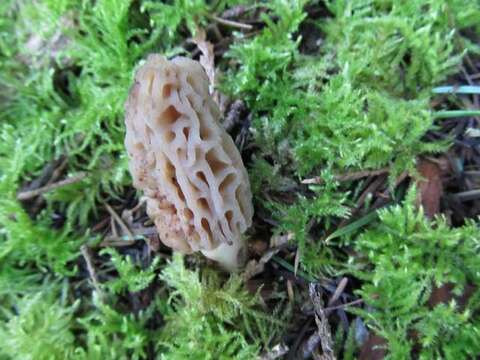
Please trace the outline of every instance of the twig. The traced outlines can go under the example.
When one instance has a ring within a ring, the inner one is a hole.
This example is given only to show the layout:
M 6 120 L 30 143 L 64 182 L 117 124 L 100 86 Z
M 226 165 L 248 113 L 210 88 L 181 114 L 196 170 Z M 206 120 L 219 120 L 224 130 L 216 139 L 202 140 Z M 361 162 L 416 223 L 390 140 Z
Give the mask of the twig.
M 353 306 L 361 304 L 365 301 L 362 299 L 357 299 L 350 302 L 344 303 L 338 304 L 340 305 L 326 307 L 324 310 L 327 316 L 330 316 L 331 312 L 335 310 L 343 309 Z M 313 309 L 312 311 L 305 311 L 304 314 L 310 315 L 314 313 Z
M 155 227 L 149 228 L 143 228 L 142 226 L 141 231 L 136 231 L 132 232 L 133 237 L 127 236 L 121 236 L 112 234 L 111 236 L 106 236 L 100 244 L 100 246 L 117 246 L 119 247 L 124 246 L 128 246 L 132 245 L 137 241 L 142 240 L 146 240 L 150 236 L 157 234 L 157 231 Z
M 99 231 L 108 224 L 110 218 L 108 217 L 105 218 L 96 224 L 92 227 L 91 226 L 91 231 L 94 233 Z
M 301 349 L 302 351 L 302 359 L 310 359 L 314 351 L 318 346 L 321 340 L 319 334 L 315 332 L 304 342 Z
M 99 283 L 91 257 L 89 251 L 88 247 L 86 245 L 82 245 L 81 248 L 81 252 L 85 260 L 87 267 L 87 269 L 92 280 L 92 282 L 96 292 L 98 293 L 100 298 L 103 300 L 104 299 L 104 295 L 99 285 Z
M 286 283 L 287 285 L 287 292 L 290 303 L 292 303 L 293 304 L 295 299 L 293 285 L 292 286 L 292 281 L 289 279 L 288 278 Z
M 391 170 L 387 167 L 376 170 L 369 170 L 356 172 L 337 176 L 336 179 L 339 181 L 346 181 L 357 180 L 364 177 L 382 175 L 387 173 Z
M 294 266 L 291 265 L 286 261 L 284 259 L 277 256 L 272 256 L 272 260 L 278 264 L 291 272 L 294 276 L 295 277 L 299 277 L 303 279 L 308 282 L 313 282 L 318 281 L 318 280 L 306 273 L 299 269 L 295 275 L 295 271 Z
M 118 237 L 119 236 L 118 233 L 115 223 L 115 220 L 113 216 L 110 216 L 110 226 L 112 234 L 114 237 Z
M 206 27 L 209 29 L 211 28 L 214 35 L 216 39 L 215 39 L 214 43 L 217 43 L 223 40 L 224 38 L 220 31 L 218 27 L 218 24 L 212 24 L 212 26 L 210 27 Z
M 49 185 L 49 181 L 53 182 L 57 179 L 52 179 L 54 171 L 55 173 L 55 169 L 61 162 L 63 158 L 58 158 L 60 159 L 53 160 L 49 162 L 43 167 L 41 172 L 39 176 L 32 181 L 28 186 L 22 187 L 21 192 L 27 191 L 31 191 L 43 186 Z
M 65 186 L 78 182 L 84 179 L 88 174 L 83 172 L 66 179 L 33 190 L 21 192 L 17 194 L 17 200 L 27 200 L 33 198 L 42 194 L 56 189 Z
M 58 167 L 53 171 L 51 178 L 47 183 L 46 186 L 50 185 L 56 181 L 60 177 L 67 166 L 68 164 L 68 158 L 65 156 Z
M 375 202 L 373 208 L 376 209 L 379 207 L 378 201 L 382 199 L 380 198 L 388 199 L 391 197 L 389 188 L 387 188 L 384 192 L 379 194 L 379 196 Z M 393 187 L 394 189 L 410 175 L 408 171 L 404 171 L 396 178 L 395 183 Z
M 299 269 L 301 255 L 300 250 L 297 246 L 297 248 L 295 253 L 294 266 L 294 275 L 297 276 L 298 269 Z
M 128 236 L 131 239 L 135 238 L 134 237 L 133 233 L 130 230 L 120 217 L 113 209 L 114 208 L 110 207 L 108 204 L 105 204 L 106 207 L 111 216 L 113 217 L 122 229 Z
M 318 284 L 311 283 L 309 287 L 309 291 L 310 297 L 314 306 L 315 314 L 315 319 L 318 329 L 318 334 L 322 348 L 323 354 L 321 357 L 324 360 L 335 360 L 336 358 L 334 354 L 333 347 L 333 342 L 330 328 L 327 317 L 323 308 L 321 299 L 321 295 Z
M 242 23 L 236 21 L 224 19 L 214 15 L 210 15 L 209 17 L 214 20 L 221 24 L 232 27 L 239 28 L 247 30 L 249 30 L 253 29 L 253 26 L 248 24 Z
M 345 288 L 348 283 L 348 278 L 344 277 L 343 277 L 336 288 L 334 293 L 328 302 L 328 306 L 330 306 L 334 304 L 336 302 L 343 292 Z
M 130 246 L 136 243 L 137 239 L 132 240 L 128 240 L 124 237 L 108 237 L 102 241 L 99 245 L 101 247 L 123 247 Z M 144 239 L 139 237 L 138 239 Z
M 474 80 L 480 79 L 480 72 L 472 75 L 470 75 L 470 77 L 473 81 Z
M 439 119 L 446 119 L 450 118 L 467 117 L 480 116 L 480 110 L 445 110 L 447 111 L 442 111 L 434 112 L 433 114 L 434 118 Z
M 59 166 L 58 167 L 54 166 L 53 171 L 50 175 L 50 179 L 44 184 L 44 186 L 48 186 L 50 185 L 59 179 L 62 175 L 68 163 L 68 158 L 65 156 L 63 156 L 57 160 L 53 162 L 54 165 L 59 164 Z M 46 200 L 42 197 L 37 197 L 34 202 L 32 209 L 32 213 L 37 213 L 43 205 L 45 201 Z M 36 188 L 33 188 L 29 190 L 33 190 Z
M 297 338 L 291 348 L 290 353 L 291 356 L 287 358 L 291 360 L 296 353 L 297 355 L 297 350 L 303 354 L 304 353 L 305 343 L 303 344 L 302 348 L 299 349 L 300 344 L 305 335 L 310 329 L 312 321 L 312 320 L 311 316 L 305 320 L 303 325 L 298 333 Z M 311 353 L 311 351 L 307 354 L 307 358 Z
M 269 352 L 262 355 L 257 358 L 259 360 L 274 360 L 282 357 L 289 351 L 289 347 L 283 343 L 279 343 L 270 350 Z
M 333 306 L 325 308 L 325 312 L 330 312 L 334 310 L 342 309 L 348 307 L 361 304 L 363 303 L 363 299 L 359 299 L 346 303 L 340 304 L 336 306 Z
M 457 193 L 452 195 L 452 197 L 453 197 L 459 201 L 469 201 L 474 200 L 480 198 L 480 189 L 473 189 L 475 190 L 471 190 Z
M 389 172 L 391 170 L 388 168 L 383 168 L 376 170 L 368 170 L 349 173 L 341 175 L 335 175 L 335 179 L 339 181 L 348 181 L 357 180 L 365 177 L 382 175 Z M 320 177 L 315 177 L 311 178 L 302 180 L 301 184 L 321 184 L 325 181 Z
M 132 209 L 126 210 L 133 214 L 134 213 L 140 209 L 143 205 L 144 204 L 146 203 L 147 199 L 146 197 L 141 197 L 137 204 Z

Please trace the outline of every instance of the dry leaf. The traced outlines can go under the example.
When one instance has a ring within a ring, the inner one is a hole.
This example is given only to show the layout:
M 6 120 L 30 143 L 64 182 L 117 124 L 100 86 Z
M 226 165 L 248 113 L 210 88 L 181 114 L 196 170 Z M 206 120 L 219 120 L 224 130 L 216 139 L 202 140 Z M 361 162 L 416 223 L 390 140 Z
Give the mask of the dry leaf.
M 271 249 L 264 254 L 261 258 L 260 260 L 252 260 L 247 263 L 243 276 L 244 280 L 246 281 L 259 274 L 263 272 L 265 264 L 269 262 L 272 257 L 282 249 L 280 248 L 274 248 L 276 249 Z
M 209 91 L 213 96 L 218 104 L 218 97 L 214 95 L 215 80 L 215 69 L 214 52 L 214 48 L 213 44 L 206 40 L 206 34 L 204 29 L 197 28 L 196 35 L 192 39 L 193 43 L 195 43 L 199 49 L 202 54 L 199 59 L 200 64 L 202 65 L 205 70 L 210 82 Z
M 360 360 L 380 360 L 385 358 L 386 354 L 386 349 L 387 343 L 385 339 L 377 335 L 371 335 L 366 342 L 362 347 L 359 357 Z
M 432 162 L 424 159 L 420 159 L 417 168 L 421 178 L 417 183 L 417 188 L 419 189 L 420 203 L 424 209 L 426 217 L 432 218 L 440 212 L 440 200 L 443 193 L 443 187 L 441 177 L 442 172 L 438 164 Z

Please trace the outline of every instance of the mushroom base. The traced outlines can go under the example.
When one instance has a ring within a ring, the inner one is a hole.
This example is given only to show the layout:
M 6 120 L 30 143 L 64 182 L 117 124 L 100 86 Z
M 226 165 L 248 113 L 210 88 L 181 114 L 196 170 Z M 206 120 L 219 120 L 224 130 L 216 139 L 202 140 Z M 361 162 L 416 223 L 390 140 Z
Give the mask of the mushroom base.
M 212 250 L 201 250 L 202 254 L 208 258 L 218 263 L 222 269 L 231 272 L 237 272 L 242 269 L 245 264 L 247 257 L 247 251 L 246 242 L 243 238 L 239 241 L 235 242 L 231 245 L 224 243 L 220 244 L 219 246 Z

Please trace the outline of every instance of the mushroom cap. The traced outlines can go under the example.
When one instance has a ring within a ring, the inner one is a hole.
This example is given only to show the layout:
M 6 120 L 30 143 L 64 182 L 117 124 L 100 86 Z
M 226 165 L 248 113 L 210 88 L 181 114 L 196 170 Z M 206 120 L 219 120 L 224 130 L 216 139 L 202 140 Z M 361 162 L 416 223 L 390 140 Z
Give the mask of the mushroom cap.
M 201 251 L 207 256 L 214 258 L 228 268 L 235 267 L 244 255 L 242 235 L 251 224 L 253 213 L 252 198 L 248 176 L 237 148 L 219 122 L 221 114 L 208 91 L 208 78 L 201 65 L 196 61 L 180 56 L 170 61 L 159 55 L 150 55 L 136 73 L 135 81 L 126 103 L 126 134 L 125 143 L 129 157 L 129 166 L 135 188 L 143 191 L 147 201 L 147 213 L 154 222 L 163 243 L 176 250 L 186 253 Z

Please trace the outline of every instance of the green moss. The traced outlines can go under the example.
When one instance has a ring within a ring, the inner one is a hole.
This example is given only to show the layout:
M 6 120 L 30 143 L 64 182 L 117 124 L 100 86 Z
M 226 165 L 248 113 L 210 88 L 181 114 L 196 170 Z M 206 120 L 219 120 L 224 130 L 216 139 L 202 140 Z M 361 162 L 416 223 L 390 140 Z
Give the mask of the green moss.
M 149 328 L 148 322 L 159 316 L 156 301 L 146 309 L 135 314 L 131 313 L 125 313 L 118 310 L 113 306 L 102 301 L 97 293 L 94 293 L 93 300 L 93 307 L 88 310 L 91 310 L 78 320 L 81 332 L 77 338 L 82 341 L 80 346 L 76 347 L 76 358 L 81 359 L 120 359 L 124 360 L 131 359 L 143 359 L 147 358 L 147 351 L 153 347 L 157 340 L 158 334 L 156 331 Z
M 253 40 L 241 39 L 231 49 L 228 55 L 237 65 L 237 70 L 226 79 L 224 87 L 234 95 L 245 99 L 253 114 L 253 133 L 255 143 L 260 144 L 252 170 L 257 197 L 269 199 L 266 193 L 288 191 L 296 186 L 284 186 L 296 178 L 388 167 L 391 181 L 404 171 L 414 173 L 417 155 L 446 150 L 447 142 L 426 143 L 423 136 L 434 126 L 430 105 L 431 88 L 457 69 L 463 53 L 461 30 L 474 26 L 475 5 L 461 1 L 414 1 L 403 3 L 387 1 L 334 1 L 326 3 L 332 17 L 309 22 L 321 29 L 324 38 L 316 54 L 303 54 L 300 48 L 301 40 L 298 30 L 306 16 L 303 2 L 295 2 L 285 8 L 280 1 L 273 9 L 265 29 Z M 338 223 L 339 215 L 325 211 L 321 214 L 309 211 L 306 205 L 318 201 L 314 192 L 294 205 L 284 205 L 287 210 L 280 216 L 278 229 L 291 231 L 293 242 L 299 245 L 302 266 L 306 269 L 323 271 L 314 259 L 325 259 L 325 247 L 318 233 L 307 242 L 312 227 L 323 233 L 329 229 L 324 224 Z M 343 196 L 331 191 L 327 202 L 334 204 Z M 258 202 L 268 207 L 269 200 Z M 326 177 L 322 181 L 329 182 L 331 178 Z
M 299 52 L 300 38 L 297 34 L 298 27 L 306 15 L 302 9 L 304 2 L 295 2 L 285 7 L 280 0 L 273 8 L 276 21 L 268 20 L 266 28 L 254 39 L 240 42 L 232 47 L 228 55 L 238 64 L 238 69 L 225 80 L 225 88 L 235 95 L 243 95 L 254 114 L 254 133 L 264 155 L 274 158 L 275 162 L 288 166 L 288 160 L 295 160 L 293 168 L 302 175 L 330 166 L 336 169 L 353 169 L 376 168 L 387 165 L 404 168 L 412 168 L 417 154 L 437 150 L 442 147 L 423 143 L 421 138 L 432 125 L 429 103 L 431 87 L 444 79 L 456 69 L 462 53 L 454 47 L 457 31 L 472 25 L 471 19 L 475 6 L 462 7 L 461 2 L 410 2 L 403 5 L 387 2 L 361 2 L 355 3 L 340 1 L 328 3 L 334 16 L 326 22 L 323 18 L 317 25 L 325 31 L 325 41 L 318 54 L 307 56 Z M 444 14 L 448 10 L 452 18 Z
M 118 277 L 108 282 L 107 286 L 113 293 L 120 293 L 127 289 L 130 292 L 137 292 L 145 289 L 156 277 L 155 271 L 158 267 L 160 262 L 160 257 L 154 258 L 151 264 L 145 269 L 141 269 L 134 265 L 131 257 L 122 257 L 114 248 L 108 248 L 101 251 L 102 255 L 107 254 L 111 256 L 110 260 L 118 273 Z
M 442 144 L 426 144 L 421 139 L 427 131 L 432 128 L 432 118 L 428 108 L 428 100 L 406 100 L 393 98 L 384 93 L 355 87 L 348 79 L 348 75 L 342 74 L 331 78 L 320 94 L 308 102 L 312 107 L 307 118 L 294 143 L 294 148 L 298 171 L 303 174 L 308 174 L 315 170 L 329 165 L 336 169 L 374 169 L 389 166 L 394 177 L 403 171 L 413 169 L 418 154 L 442 149 Z
M 75 337 L 72 331 L 73 315 L 76 306 L 66 306 L 53 299 L 55 292 L 38 292 L 37 294 L 18 299 L 15 305 L 17 314 L 10 313 L 6 322 L 0 326 L 0 353 L 12 359 L 63 359 L 72 358 L 75 351 L 74 342 Z
M 415 191 L 411 189 L 403 206 L 399 205 L 380 211 L 380 223 L 363 233 L 354 241 L 356 250 L 360 256 L 360 261 L 352 261 L 350 265 L 352 274 L 364 281 L 358 293 L 371 310 L 353 311 L 365 318 L 368 324 L 381 336 L 387 340 L 389 357 L 394 359 L 408 357 L 416 342 L 421 345 L 419 353 L 420 358 L 444 358 L 448 359 L 469 358 L 480 352 L 480 344 L 478 335 L 480 331 L 480 320 L 478 316 L 478 293 L 473 296 L 465 308 L 461 308 L 457 300 L 466 290 L 467 286 L 479 287 L 480 281 L 478 270 L 480 263 L 478 255 L 480 244 L 477 226 L 472 221 L 461 228 L 449 228 L 444 218 L 438 218 L 432 222 L 426 219 L 421 209 L 417 211 L 415 207 Z M 452 294 L 458 297 L 450 299 L 448 304 L 439 304 L 431 308 L 429 301 L 433 288 L 440 288 L 446 285 L 453 285 Z M 414 340 L 409 334 L 415 330 L 417 334 Z
M 462 1 L 414 1 L 402 3 L 391 1 L 360 1 L 353 3 L 346 1 L 329 2 L 329 8 L 335 17 L 324 28 L 327 34 L 328 46 L 335 52 L 338 65 L 348 72 L 348 77 L 358 86 L 368 86 L 380 91 L 401 97 L 413 98 L 430 91 L 430 87 L 443 80 L 454 71 L 459 62 L 462 49 L 455 49 L 458 32 L 462 29 L 472 25 L 472 17 L 475 12 L 475 5 Z
M 182 257 L 174 255 L 173 260 L 163 271 L 161 277 L 172 289 L 165 317 L 167 322 L 162 330 L 159 344 L 164 358 L 181 359 L 188 357 L 192 358 L 225 359 L 233 358 L 244 359 L 250 359 L 255 357 L 259 354 L 260 345 L 269 346 L 273 340 L 277 338 L 284 325 L 283 321 L 267 315 L 261 311 L 254 309 L 260 303 L 258 298 L 247 293 L 243 288 L 242 281 L 239 276 L 233 275 L 222 285 L 217 273 L 205 271 L 200 275 L 198 271 L 189 270 L 185 268 Z M 288 316 L 288 312 L 281 317 Z
M 310 199 L 302 195 L 294 205 L 289 204 L 285 205 L 278 203 L 273 204 L 274 214 L 280 225 L 276 231 L 293 238 L 298 248 L 302 266 L 304 270 L 311 274 L 316 274 L 323 272 L 333 275 L 338 269 L 339 264 L 345 261 L 345 257 L 340 255 L 336 250 L 336 244 L 328 244 L 323 241 L 316 241 L 316 238 L 320 238 L 325 239 L 332 225 L 330 221 L 331 218 L 347 218 L 350 214 L 350 209 L 347 202 L 347 194 L 343 194 L 338 191 L 337 184 L 331 179 L 324 185 L 318 185 L 309 187 L 313 194 Z M 310 229 L 315 221 L 322 223 L 322 233 L 315 233 L 315 237 L 310 234 Z M 324 174 L 325 178 L 329 175 Z

